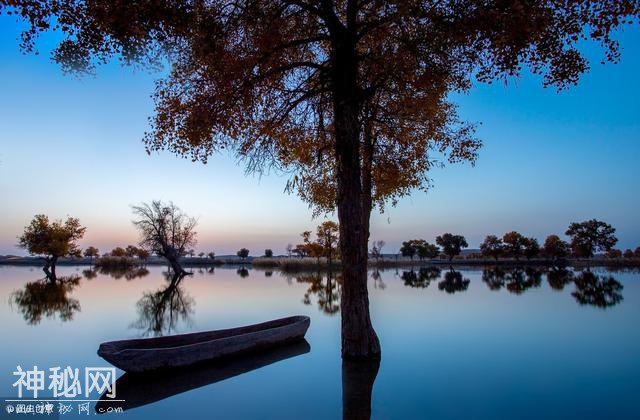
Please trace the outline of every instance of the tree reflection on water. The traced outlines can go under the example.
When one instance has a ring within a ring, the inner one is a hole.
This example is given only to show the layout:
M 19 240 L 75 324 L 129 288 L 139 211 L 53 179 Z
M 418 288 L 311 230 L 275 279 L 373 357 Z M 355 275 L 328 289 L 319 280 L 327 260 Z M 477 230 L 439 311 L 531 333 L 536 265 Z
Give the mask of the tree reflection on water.
M 10 303 L 15 304 L 29 325 L 36 325 L 40 323 L 43 318 L 58 318 L 64 322 L 72 320 L 75 313 L 81 310 L 80 303 L 78 300 L 69 296 L 75 287 L 79 286 L 80 280 L 80 276 L 75 275 L 71 276 L 58 277 L 54 280 L 47 278 L 28 283 L 21 289 L 14 291 L 11 296 Z
M 167 274 L 166 279 L 169 284 L 154 291 L 146 291 L 137 303 L 138 320 L 132 324 L 132 327 L 141 331 L 141 336 L 161 336 L 170 334 L 175 331 L 180 322 L 190 324 L 192 316 L 194 312 L 195 300 L 184 291 L 181 284 L 182 279 L 186 276 L 179 274 Z

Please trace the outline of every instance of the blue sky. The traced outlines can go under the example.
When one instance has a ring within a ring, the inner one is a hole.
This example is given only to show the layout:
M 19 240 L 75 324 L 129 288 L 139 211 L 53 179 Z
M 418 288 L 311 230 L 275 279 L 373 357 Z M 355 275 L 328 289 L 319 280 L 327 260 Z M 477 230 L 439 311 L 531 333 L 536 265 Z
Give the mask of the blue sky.
M 147 156 L 141 140 L 154 109 L 150 96 L 154 79 L 161 76 L 111 64 L 101 68 L 95 77 L 65 77 L 46 52 L 54 38 L 45 36 L 40 42 L 41 55 L 23 55 L 18 48 L 19 25 L 6 15 L 0 17 L 0 135 L 0 254 L 22 254 L 15 246 L 18 234 L 36 212 L 55 218 L 78 216 L 88 229 L 82 245 L 97 245 L 101 250 L 136 242 L 137 236 L 131 222 L 130 205 L 154 199 L 171 200 L 199 220 L 199 250 L 230 253 L 245 245 L 256 255 L 268 247 L 282 253 L 287 243 L 297 243 L 301 231 L 313 228 L 322 220 L 313 220 L 306 204 L 283 192 L 286 179 L 274 174 L 260 178 L 245 175 L 232 156 L 218 155 L 205 166 L 164 153 Z M 516 230 L 543 240 L 549 233 L 562 233 L 570 222 L 597 217 L 617 227 L 620 249 L 640 246 L 639 203 L 640 159 L 640 87 L 636 78 L 640 68 L 640 30 L 634 26 L 618 34 L 623 47 L 622 63 L 599 65 L 602 54 L 598 46 L 588 45 L 585 50 L 592 61 L 592 70 L 583 77 L 579 86 L 558 94 L 554 89 L 543 89 L 539 78 L 529 74 L 505 84 L 477 85 L 469 94 L 454 96 L 463 118 L 480 124 L 477 134 L 484 142 L 477 165 L 451 165 L 430 173 L 435 187 L 426 194 L 417 192 L 382 215 L 373 215 L 372 238 L 387 241 L 385 252 L 395 252 L 402 240 L 420 237 L 432 242 L 437 235 L 447 231 L 464 234 L 473 248 L 488 234 Z

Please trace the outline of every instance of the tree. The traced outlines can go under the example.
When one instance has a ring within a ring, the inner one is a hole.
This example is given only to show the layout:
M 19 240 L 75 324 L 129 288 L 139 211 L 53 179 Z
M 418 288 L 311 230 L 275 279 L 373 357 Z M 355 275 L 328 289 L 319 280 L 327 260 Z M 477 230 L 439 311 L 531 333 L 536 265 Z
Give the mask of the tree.
M 146 261 L 150 256 L 150 252 L 142 248 L 137 248 L 137 252 L 136 256 L 140 259 L 146 262 Z
M 483 256 L 495 258 L 496 262 L 503 253 L 504 251 L 504 245 L 501 239 L 494 235 L 488 235 L 479 247 Z
M 481 142 L 475 139 L 473 126 L 460 120 L 451 94 L 470 90 L 474 79 L 485 82 L 518 76 L 524 67 L 544 76 L 544 85 L 562 89 L 576 83 L 589 63 L 577 48 L 588 37 L 605 46 L 605 60 L 617 62 L 620 48 L 611 36 L 617 28 L 636 19 L 640 8 L 636 0 L 576 0 L 571 2 L 458 0 L 433 1 L 265 0 L 226 2 L 115 2 L 108 0 L 83 0 L 20 2 L 1 0 L 0 4 L 29 24 L 22 37 L 23 49 L 32 51 L 37 34 L 52 27 L 60 32 L 61 41 L 52 56 L 67 71 L 89 71 L 118 54 L 125 63 L 171 64 L 171 70 L 155 91 L 156 111 L 151 132 L 144 138 L 148 151 L 167 149 L 176 154 L 205 162 L 211 154 L 223 149 L 235 150 L 247 163 L 249 171 L 259 171 L 276 166 L 293 174 L 288 186 L 320 212 L 338 208 L 342 262 L 342 353 L 344 357 L 379 357 L 380 345 L 370 320 L 367 287 L 367 251 L 370 211 L 430 185 L 427 171 L 434 165 L 433 152 L 445 155 L 450 162 L 474 161 Z
M 626 249 L 623 254 L 624 258 L 629 259 L 633 258 L 634 256 L 634 252 L 630 249 Z
M 410 257 L 411 261 L 416 254 L 418 252 L 413 243 L 413 240 L 409 240 L 411 241 L 406 241 L 402 243 L 402 245 L 400 249 L 400 252 L 403 257 Z
M 639 258 L 640 258 L 640 247 L 637 247 L 634 251 L 634 257 Z
M 540 253 L 540 247 L 538 242 L 536 238 L 531 237 L 529 238 L 525 238 L 524 243 L 523 255 L 529 260 L 532 258 L 537 257 Z
M 373 244 L 370 254 L 376 261 L 377 262 L 381 259 L 383 259 L 383 255 L 382 250 L 385 245 L 386 245 L 385 241 L 381 240 L 377 241 L 374 241 Z
M 270 249 L 265 249 L 265 257 L 270 258 L 274 257 L 273 256 L 273 251 Z
M 327 260 L 329 266 L 331 266 L 332 256 L 336 254 L 339 241 L 339 228 L 338 224 L 332 221 L 325 221 L 318 226 L 316 232 L 316 242 L 323 248 L 323 255 Z
M 309 243 L 304 245 L 304 248 L 306 253 L 309 257 L 316 258 L 316 262 L 319 266 L 320 262 L 320 259 L 325 253 L 324 247 L 319 243 L 315 242 L 311 242 Z
M 125 250 L 125 253 L 127 257 L 132 258 L 137 256 L 139 251 L 140 250 L 136 247 L 131 245 L 128 245 Z
M 606 257 L 612 259 L 617 259 L 622 258 L 623 255 L 621 250 L 617 249 L 609 249 L 605 254 Z
M 504 250 L 505 254 L 518 260 L 521 255 L 523 255 L 526 242 L 526 238 L 522 235 L 515 231 L 510 231 L 512 232 L 505 233 L 502 239 L 504 246 Z
M 209 258 L 213 260 L 214 258 L 215 260 L 215 254 L 216 256 L 215 252 L 212 251 L 207 254 L 207 255 Z
M 203 257 L 204 259 L 205 253 L 205 252 L 200 251 L 202 252 L 198 253 L 198 257 L 202 259 Z
M 570 248 L 568 243 L 562 240 L 556 235 L 553 234 L 548 236 L 545 240 L 542 252 L 545 257 L 550 258 L 554 260 L 565 258 L 570 254 Z
M 291 258 L 291 255 L 294 248 L 292 244 L 291 243 L 287 244 L 286 249 L 289 258 Z
M 449 257 L 450 262 L 453 258 L 453 257 L 460 254 L 462 249 L 468 247 L 468 244 L 464 236 L 458 235 L 454 235 L 450 233 L 446 233 L 436 238 L 436 243 L 442 247 L 443 253 Z
M 93 261 L 93 258 L 99 256 L 99 251 L 96 247 L 90 246 L 84 250 L 84 256 L 90 258 L 90 262 L 92 265 Z
M 150 203 L 142 203 L 141 205 L 131 207 L 136 218 L 133 222 L 140 232 L 140 246 L 167 260 L 176 275 L 190 274 L 183 269 L 179 262 L 180 256 L 184 255 L 187 248 L 196 245 L 196 234 L 195 229 L 197 221 L 183 213 L 172 201 L 167 204 L 155 200 Z
M 243 260 L 244 262 L 249 255 L 249 250 L 246 248 L 241 248 L 241 249 L 237 251 L 237 256 Z
M 425 241 L 417 247 L 417 254 L 420 260 L 427 259 L 431 259 L 435 258 L 440 254 L 440 250 L 438 246 L 429 243 Z
M 125 257 L 127 256 L 127 252 L 124 248 L 120 247 L 116 247 L 110 251 L 109 255 L 113 257 Z
M 571 223 L 565 234 L 571 237 L 571 249 L 576 256 L 589 258 L 593 256 L 595 252 L 609 251 L 618 241 L 615 235 L 615 228 L 605 222 L 594 219 L 588 221 Z
M 40 214 L 34 216 L 29 225 L 25 227 L 23 233 L 19 238 L 19 247 L 26 249 L 29 254 L 42 256 L 45 260 L 45 265 L 42 269 L 50 280 L 56 280 L 56 265 L 59 258 L 70 257 L 81 257 L 81 252 L 77 243 L 84 235 L 86 228 L 80 225 L 79 219 L 69 217 L 64 223 L 60 220 L 51 222 L 46 215 Z

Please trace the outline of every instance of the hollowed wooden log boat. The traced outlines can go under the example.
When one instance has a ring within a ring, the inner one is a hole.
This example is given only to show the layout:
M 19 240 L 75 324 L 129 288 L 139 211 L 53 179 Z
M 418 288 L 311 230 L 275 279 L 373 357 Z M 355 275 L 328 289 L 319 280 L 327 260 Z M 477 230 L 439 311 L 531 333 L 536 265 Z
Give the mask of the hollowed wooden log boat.
M 309 316 L 293 316 L 257 324 L 236 328 L 152 338 L 114 341 L 101 344 L 98 350 L 98 355 L 117 367 L 127 372 L 139 373 L 161 369 L 177 368 L 192 365 L 198 363 L 266 349 L 286 343 L 303 339 L 310 324 Z
M 195 389 L 223 381 L 264 367 L 281 361 L 305 354 L 310 351 L 310 345 L 304 338 L 293 342 L 261 351 L 230 357 L 215 361 L 200 363 L 186 368 L 167 370 L 159 370 L 146 373 L 126 373 L 117 380 L 115 386 L 117 392 L 115 401 L 107 396 L 108 391 L 101 396 L 95 407 L 97 414 L 108 413 L 110 408 L 128 410 L 162 400 Z

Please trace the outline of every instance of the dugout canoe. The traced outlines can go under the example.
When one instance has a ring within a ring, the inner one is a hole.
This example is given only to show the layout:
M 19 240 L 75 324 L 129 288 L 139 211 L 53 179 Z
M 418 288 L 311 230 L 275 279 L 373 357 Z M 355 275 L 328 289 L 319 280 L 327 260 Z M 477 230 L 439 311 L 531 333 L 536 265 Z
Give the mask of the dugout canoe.
M 305 338 L 304 337 L 310 324 L 310 318 L 306 316 L 292 316 L 257 324 L 235 328 L 151 338 L 114 341 L 102 343 L 98 350 L 98 355 L 115 366 L 127 372 L 138 373 L 164 369 L 179 368 L 207 361 L 219 359 L 266 349 Z
M 120 409 L 125 411 L 150 404 L 199 388 L 223 381 L 264 367 L 273 364 L 305 354 L 310 351 L 310 345 L 304 338 L 294 342 L 260 351 L 202 363 L 179 369 L 153 371 L 146 373 L 125 373 L 115 382 L 116 400 L 108 397 L 109 390 L 105 392 L 95 406 L 96 414 L 108 413 Z

